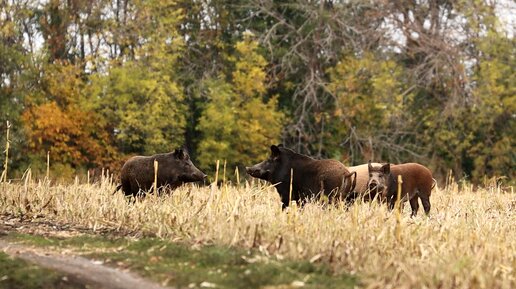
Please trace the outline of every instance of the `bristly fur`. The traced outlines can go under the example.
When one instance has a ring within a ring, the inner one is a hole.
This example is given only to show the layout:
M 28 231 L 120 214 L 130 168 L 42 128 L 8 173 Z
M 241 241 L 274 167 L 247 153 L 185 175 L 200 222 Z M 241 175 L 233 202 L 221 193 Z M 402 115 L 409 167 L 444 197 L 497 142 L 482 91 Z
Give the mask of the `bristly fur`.
M 431 171 L 424 166 L 416 163 L 407 163 L 396 165 L 386 164 L 380 167 L 375 167 L 369 166 L 369 172 L 370 176 L 368 186 L 371 188 L 376 187 L 381 189 L 382 196 L 388 203 L 390 209 L 394 208 L 394 205 L 397 199 L 398 179 L 399 174 L 402 178 L 401 193 L 402 202 L 409 200 L 412 210 L 412 216 L 416 215 L 419 207 L 418 198 L 421 200 L 426 214 L 429 214 L 431 205 L 429 200 L 434 184 Z
M 153 155 L 151 156 L 136 156 L 129 159 L 122 168 L 121 173 L 121 184 L 117 186 L 117 190 L 115 192 L 121 188 L 128 197 L 130 195 L 135 196 L 140 192 L 146 193 L 153 185 L 155 172 L 154 169 L 154 161 L 158 161 L 157 188 L 167 187 L 174 189 L 182 184 L 186 182 L 192 182 L 201 181 L 207 176 L 193 165 L 187 152 L 183 149 L 177 149 L 173 152 Z
M 280 145 L 276 146 L 274 144 L 271 148 L 271 154 L 268 159 L 251 167 L 247 167 L 246 170 L 251 176 L 266 180 L 273 184 L 277 184 L 276 188 L 281 198 L 283 208 L 288 207 L 290 201 L 298 201 L 302 203 L 308 199 L 318 197 L 321 192 L 332 200 L 343 199 L 349 191 L 353 190 L 356 183 L 355 173 L 350 173 L 343 164 L 335 160 L 317 160 L 305 155 L 299 154 L 291 150 Z M 292 199 L 290 200 L 290 187 L 291 171 L 293 171 L 292 186 Z

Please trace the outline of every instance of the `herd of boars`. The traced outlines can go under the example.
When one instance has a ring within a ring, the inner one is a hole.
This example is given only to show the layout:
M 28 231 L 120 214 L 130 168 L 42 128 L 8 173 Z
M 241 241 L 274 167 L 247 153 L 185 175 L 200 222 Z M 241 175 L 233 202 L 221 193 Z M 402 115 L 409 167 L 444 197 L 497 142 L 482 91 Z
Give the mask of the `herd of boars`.
M 421 199 L 425 213 L 429 215 L 430 207 L 430 196 L 435 184 L 431 171 L 423 165 L 415 163 L 395 164 L 371 163 L 348 167 L 336 160 L 330 159 L 318 160 L 308 156 L 294 152 L 280 144 L 270 146 L 270 155 L 266 160 L 246 168 L 246 172 L 252 177 L 264 180 L 274 185 L 280 196 L 283 210 L 294 201 L 302 206 L 306 201 L 319 199 L 323 196 L 333 203 L 339 201 L 352 202 L 357 198 L 361 198 L 365 201 L 370 201 L 376 199 L 381 202 L 386 202 L 389 209 L 393 209 L 398 197 L 398 176 L 401 176 L 401 202 L 409 201 L 412 211 L 412 216 L 416 216 L 419 206 L 418 199 Z M 207 176 L 193 164 L 187 151 L 183 149 L 177 149 L 173 152 L 148 156 L 135 156 L 126 161 L 121 170 L 120 183 L 116 188 L 115 192 L 122 189 L 126 196 L 133 196 L 142 195 L 149 191 L 155 183 L 160 190 L 164 188 L 174 189 L 184 183 L 203 181 Z M 157 175 L 155 171 L 155 160 L 158 164 Z

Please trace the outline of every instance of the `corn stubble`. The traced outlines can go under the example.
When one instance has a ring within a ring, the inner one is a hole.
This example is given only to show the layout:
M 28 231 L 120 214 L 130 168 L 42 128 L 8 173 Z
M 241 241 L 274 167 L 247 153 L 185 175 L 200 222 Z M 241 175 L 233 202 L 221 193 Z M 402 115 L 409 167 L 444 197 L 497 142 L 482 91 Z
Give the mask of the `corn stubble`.
M 140 235 L 149 235 L 198 245 L 219 244 L 259 249 L 270 260 L 286 258 L 301 259 L 328 264 L 335 272 L 356 274 L 364 288 L 516 288 L 516 194 L 503 193 L 496 189 L 460 190 L 456 184 L 449 183 L 445 189 L 433 189 L 431 217 L 427 218 L 422 212 L 415 218 L 410 218 L 410 208 L 406 205 L 401 215 L 388 211 L 385 205 L 357 202 L 351 207 L 313 203 L 301 208 L 293 206 L 283 213 L 275 188 L 260 182 L 246 182 L 239 186 L 224 184 L 220 187 L 199 187 L 192 185 L 180 187 L 173 192 L 160 197 L 152 194 L 134 204 L 127 201 L 121 193 L 112 194 L 115 186 L 109 177 L 96 184 L 85 184 L 51 185 L 48 180 L 38 181 L 30 179 L 32 174 L 27 174 L 20 184 L 1 183 L 0 203 L 1 213 L 27 218 L 42 218 L 54 222 L 70 223 L 88 227 L 93 230 L 108 229 Z

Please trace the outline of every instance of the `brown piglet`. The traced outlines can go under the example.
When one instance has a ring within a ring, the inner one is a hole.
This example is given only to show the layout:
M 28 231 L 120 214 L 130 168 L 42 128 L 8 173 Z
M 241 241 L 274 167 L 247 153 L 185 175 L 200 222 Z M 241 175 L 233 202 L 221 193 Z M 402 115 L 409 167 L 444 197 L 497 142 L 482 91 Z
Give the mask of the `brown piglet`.
M 409 200 L 412 211 L 412 216 L 416 216 L 419 207 L 418 198 L 421 199 L 422 204 L 426 214 L 428 215 L 431 207 L 430 202 L 430 198 L 431 192 L 435 184 L 431 171 L 423 165 L 416 163 L 409 163 L 394 165 L 388 163 L 379 167 L 368 164 L 369 177 L 368 186 L 371 191 L 377 191 L 380 195 L 382 199 L 388 202 L 389 209 L 393 209 L 397 199 L 398 181 L 399 174 L 402 178 L 401 193 L 401 202 Z

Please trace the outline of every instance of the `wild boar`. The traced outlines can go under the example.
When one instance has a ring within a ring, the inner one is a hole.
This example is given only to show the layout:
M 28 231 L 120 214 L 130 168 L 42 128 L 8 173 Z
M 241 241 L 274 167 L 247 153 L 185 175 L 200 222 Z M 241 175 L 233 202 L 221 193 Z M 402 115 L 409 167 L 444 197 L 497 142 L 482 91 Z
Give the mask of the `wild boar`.
M 353 200 L 358 197 L 361 197 L 365 201 L 369 201 L 375 198 L 376 192 L 370 192 L 368 187 L 369 175 L 368 168 L 368 164 L 363 164 L 361 165 L 348 167 L 349 172 L 356 172 L 356 186 L 354 192 L 350 192 L 354 195 L 349 195 L 348 200 L 352 201 Z M 383 164 L 377 163 L 373 163 L 371 165 L 376 166 L 380 166 Z
M 305 155 L 300 154 L 293 151 L 280 145 L 271 145 L 271 156 L 266 160 L 260 163 L 250 167 L 246 167 L 247 173 L 253 177 L 265 180 L 273 184 L 277 184 L 276 188 L 281 198 L 282 208 L 284 209 L 289 206 L 290 201 L 294 201 L 298 202 L 302 205 L 307 199 L 319 196 L 321 192 L 325 195 L 332 201 L 345 197 L 348 192 L 353 190 L 356 184 L 356 173 L 350 173 L 343 164 L 338 161 L 329 159 L 321 160 L 317 160 Z M 293 173 L 292 180 L 292 200 L 289 199 L 290 195 L 291 169 Z
M 384 200 L 388 202 L 389 209 L 393 209 L 397 199 L 398 181 L 398 176 L 402 175 L 401 196 L 401 202 L 409 201 L 411 206 L 412 212 L 411 216 L 416 216 L 419 207 L 418 198 L 420 198 L 426 214 L 428 215 L 431 207 L 429 198 L 435 183 L 430 170 L 424 166 L 417 163 L 409 163 L 394 165 L 388 163 L 379 167 L 375 167 L 370 164 L 368 165 L 369 177 L 368 186 L 371 191 L 378 191 Z
M 126 196 L 135 196 L 140 192 L 144 193 L 150 190 L 154 183 L 155 172 L 154 167 L 154 161 L 158 161 L 157 188 L 168 187 L 172 190 L 186 182 L 203 181 L 207 176 L 193 164 L 187 151 L 183 149 L 177 149 L 173 152 L 153 155 L 151 156 L 135 156 L 126 161 L 121 170 L 121 184 L 116 187 L 116 193 L 121 187 Z

